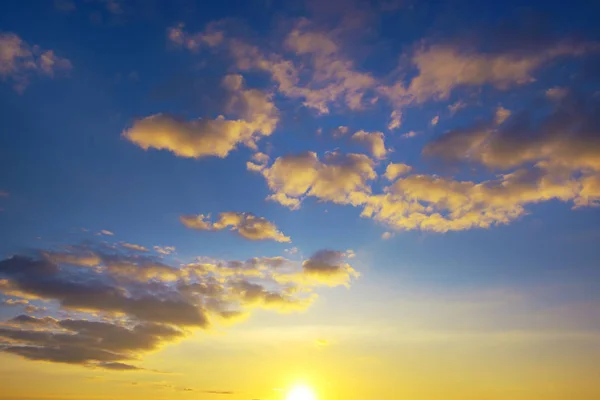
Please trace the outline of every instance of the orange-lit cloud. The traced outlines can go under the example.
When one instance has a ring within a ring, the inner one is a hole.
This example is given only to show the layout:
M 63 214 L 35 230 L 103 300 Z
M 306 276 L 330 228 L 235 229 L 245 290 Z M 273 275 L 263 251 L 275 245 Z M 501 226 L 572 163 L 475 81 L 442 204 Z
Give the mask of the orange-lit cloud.
M 23 92 L 28 85 L 32 76 L 39 75 L 52 78 L 58 72 L 64 72 L 72 69 L 72 64 L 68 59 L 57 56 L 53 50 L 44 50 L 37 46 L 30 45 L 14 33 L 2 33 L 0 36 L 0 77 L 4 81 L 8 80 L 12 82 L 14 88 L 19 92 Z
M 352 140 L 356 141 L 366 147 L 375 159 L 381 159 L 385 158 L 388 154 L 389 150 L 385 146 L 385 135 L 381 132 L 368 132 L 361 130 L 352 135 Z
M 241 117 L 233 120 L 220 116 L 214 119 L 199 119 L 188 121 L 164 114 L 156 114 L 136 121 L 131 128 L 123 132 L 123 137 L 145 150 L 151 148 L 168 150 L 181 157 L 198 158 L 212 156 L 224 158 L 239 145 L 244 145 L 251 148 L 256 148 L 256 143 L 261 137 L 272 135 L 278 121 L 278 112 L 269 95 L 254 89 L 243 89 L 243 78 L 239 75 L 227 75 L 223 81 L 223 86 L 228 91 L 229 97 L 227 111 Z
M 291 242 L 291 239 L 278 230 L 276 225 L 262 217 L 255 216 L 249 213 L 233 212 L 225 212 L 219 214 L 219 219 L 214 222 L 210 222 L 209 217 L 201 214 L 197 215 L 188 215 L 180 217 L 181 222 L 186 226 L 193 229 L 212 231 L 219 231 L 228 228 L 243 237 L 250 240 L 263 240 L 268 239 L 280 242 Z
M 69 246 L 69 251 L 46 250 L 35 256 L 16 255 L 0 261 L 0 294 L 13 297 L 6 305 L 29 306 L 29 300 L 42 300 L 54 308 L 74 312 L 76 317 L 67 318 L 39 317 L 31 314 L 48 312 L 45 307 L 25 308 L 26 314 L 20 314 L 0 324 L 0 351 L 18 355 L 27 359 L 73 364 L 119 371 L 133 371 L 142 369 L 135 362 L 144 353 L 158 349 L 164 344 L 183 339 L 192 329 L 206 329 L 216 323 L 231 324 L 246 318 L 251 310 L 259 308 L 288 313 L 306 309 L 318 298 L 311 288 L 315 285 L 348 285 L 358 274 L 344 259 L 353 256 L 350 252 L 321 251 L 302 264 L 280 256 L 251 258 L 245 261 L 226 261 L 199 257 L 197 262 L 180 265 L 170 265 L 147 253 L 121 252 L 115 247 Z
M 299 207 L 300 203 L 304 197 L 310 196 L 340 204 L 360 204 L 370 192 L 369 181 L 375 179 L 377 175 L 374 169 L 374 162 L 367 155 L 330 153 L 326 155 L 322 161 L 318 159 L 316 153 L 308 152 L 303 154 L 283 156 L 276 159 L 271 166 L 265 166 L 260 171 L 265 178 L 269 187 L 275 193 L 268 198 L 292 209 Z

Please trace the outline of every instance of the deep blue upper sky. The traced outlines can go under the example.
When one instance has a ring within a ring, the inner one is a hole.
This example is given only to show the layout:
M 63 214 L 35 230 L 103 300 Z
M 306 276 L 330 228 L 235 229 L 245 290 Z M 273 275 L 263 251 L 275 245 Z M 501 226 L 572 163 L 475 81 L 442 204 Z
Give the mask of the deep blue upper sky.
M 324 115 L 302 105 L 302 100 L 276 91 L 276 85 L 264 71 L 235 69 L 231 58 L 212 48 L 191 52 L 168 41 L 167 30 L 184 22 L 186 33 L 202 32 L 210 22 L 220 21 L 227 34 L 274 53 L 297 57 L 281 47 L 283 38 L 302 16 L 312 21 L 309 29 L 334 37 L 346 59 L 352 60 L 355 68 L 389 84 L 400 78 L 407 82 L 419 73 L 409 60 L 419 46 L 445 45 L 473 49 L 481 54 L 530 54 L 546 51 L 565 38 L 578 43 L 599 41 L 600 33 L 592 16 L 600 10 L 594 2 L 576 2 L 566 9 L 560 2 L 479 2 L 462 1 L 446 2 L 382 2 L 368 6 L 350 2 L 333 2 L 331 6 L 268 1 L 226 1 L 207 4 L 190 1 L 122 1 L 117 11 L 102 1 L 76 2 L 72 10 L 66 2 L 9 1 L 1 5 L 0 29 L 69 60 L 73 67 L 50 77 L 31 72 L 26 87 L 19 94 L 9 76 L 0 84 L 0 189 L 9 195 L 0 199 L 0 253 L 5 256 L 28 249 L 97 239 L 95 233 L 105 229 L 115 233 L 114 238 L 144 245 L 175 245 L 182 260 L 199 255 L 228 258 L 281 254 L 290 245 L 273 242 L 250 242 L 222 232 L 212 234 L 188 229 L 179 222 L 180 215 L 232 211 L 253 213 L 275 223 L 305 255 L 321 248 L 350 248 L 367 254 L 372 274 L 394 277 L 396 273 L 452 285 L 484 281 L 491 283 L 537 279 L 569 279 L 583 281 L 597 276 L 597 267 L 600 213 L 594 206 L 572 210 L 572 201 L 534 201 L 525 205 L 526 213 L 507 224 L 442 233 L 421 229 L 397 230 L 373 219 L 360 217 L 361 208 L 308 197 L 296 211 L 264 199 L 272 193 L 262 176 L 245 169 L 254 150 L 241 145 L 225 158 L 207 157 L 195 159 L 176 156 L 167 150 L 143 150 L 121 135 L 138 120 L 157 113 L 174 114 L 183 118 L 214 118 L 222 112 L 224 94 L 220 82 L 227 73 L 242 73 L 249 87 L 270 91 L 281 116 L 272 135 L 257 142 L 263 153 L 269 145 L 271 158 L 313 150 L 322 158 L 326 151 L 365 152 L 355 142 L 332 138 L 331 130 L 344 124 L 353 131 L 385 131 L 386 145 L 395 150 L 375 168 L 381 176 L 388 161 L 410 164 L 416 172 L 479 182 L 497 174 L 485 168 L 449 166 L 421 156 L 422 146 L 449 130 L 490 118 L 499 104 L 515 113 L 533 107 L 546 90 L 556 86 L 593 93 L 598 87 L 598 51 L 592 50 L 582 56 L 550 57 L 532 70 L 532 80 L 526 83 L 465 85 L 453 88 L 448 97 L 402 106 L 403 119 L 401 129 L 390 131 L 386 128 L 393 105 L 383 98 L 364 111 L 348 109 L 340 99 L 333 100 L 330 114 Z M 464 99 L 465 108 L 451 116 L 448 106 Z M 379 177 L 372 192 L 381 193 L 384 185 Z M 383 231 L 396 232 L 390 240 L 381 241 Z M 414 130 L 418 136 L 406 140 L 401 135 Z M 439 123 L 433 127 L 430 121 L 439 114 Z

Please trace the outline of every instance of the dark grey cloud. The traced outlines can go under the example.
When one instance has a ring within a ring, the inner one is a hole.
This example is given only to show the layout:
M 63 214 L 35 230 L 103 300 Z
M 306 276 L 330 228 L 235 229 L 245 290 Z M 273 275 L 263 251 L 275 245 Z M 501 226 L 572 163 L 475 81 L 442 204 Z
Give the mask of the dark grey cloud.
M 193 329 L 208 329 L 212 323 L 235 321 L 248 314 L 248 310 L 254 308 L 272 309 L 280 312 L 305 309 L 315 299 L 297 288 L 304 282 L 295 280 L 294 262 L 282 257 L 255 257 L 245 261 L 221 260 L 199 257 L 195 263 L 172 266 L 151 255 L 125 251 L 119 246 L 87 244 L 67 247 L 57 250 L 45 250 L 24 255 L 16 255 L 0 261 L 0 294 L 9 297 L 5 304 L 14 310 L 13 304 L 27 304 L 31 301 L 44 302 L 46 307 L 21 308 L 25 313 L 13 316 L 0 324 L 0 351 L 32 360 L 74 364 L 117 371 L 132 371 L 144 369 L 134 364 L 143 354 L 184 338 Z

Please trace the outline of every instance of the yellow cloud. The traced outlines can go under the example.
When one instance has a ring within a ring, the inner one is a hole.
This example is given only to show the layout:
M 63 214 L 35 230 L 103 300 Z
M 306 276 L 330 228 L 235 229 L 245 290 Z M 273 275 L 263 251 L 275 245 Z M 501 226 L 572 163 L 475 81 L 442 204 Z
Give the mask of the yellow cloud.
M 368 181 L 375 179 L 377 175 L 374 169 L 374 163 L 369 157 L 359 154 L 348 154 L 330 153 L 326 155 L 323 161 L 319 160 L 316 153 L 309 152 L 296 155 L 290 155 L 277 158 L 270 167 L 265 166 L 261 171 L 274 195 L 269 198 L 291 208 L 297 208 L 303 197 L 310 196 L 340 204 L 360 204 L 370 192 Z
M 389 150 L 385 146 L 385 135 L 381 132 L 368 132 L 361 130 L 352 135 L 352 140 L 362 144 L 367 148 L 374 158 L 378 159 L 382 159 L 386 157 Z
M 412 170 L 412 167 L 408 165 L 400 163 L 390 163 L 386 168 L 384 176 L 387 180 L 391 181 L 395 180 L 399 176 L 404 175 L 408 173 Z
M 237 232 L 241 236 L 250 240 L 261 240 L 270 239 L 279 242 L 291 242 L 291 239 L 278 230 L 276 226 L 262 217 L 255 216 L 249 213 L 231 212 L 219 213 L 219 220 L 210 223 L 209 216 L 201 214 L 197 215 L 188 215 L 180 217 L 181 222 L 186 226 L 193 229 L 203 230 L 218 231 L 227 228 Z
M 168 150 L 181 157 L 199 158 L 208 156 L 225 157 L 240 144 L 256 149 L 256 142 L 263 136 L 268 136 L 272 134 L 278 121 L 278 112 L 271 100 L 269 95 L 254 89 L 243 89 L 242 77 L 238 75 L 229 75 L 223 79 L 223 85 L 229 93 L 228 111 L 237 113 L 242 118 L 235 120 L 229 120 L 222 116 L 212 119 L 200 119 L 189 121 L 182 120 L 166 114 L 156 114 L 136 121 L 131 128 L 123 132 L 123 137 L 145 150 L 151 148 Z

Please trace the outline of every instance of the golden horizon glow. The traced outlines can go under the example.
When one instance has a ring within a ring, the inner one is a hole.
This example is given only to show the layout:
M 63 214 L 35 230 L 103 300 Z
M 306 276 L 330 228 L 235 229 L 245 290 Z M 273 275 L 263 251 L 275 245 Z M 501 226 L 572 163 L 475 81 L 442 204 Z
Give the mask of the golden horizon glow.
M 306 385 L 296 385 L 291 388 L 286 397 L 286 400 L 318 400 L 316 395 L 312 388 Z

